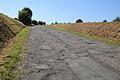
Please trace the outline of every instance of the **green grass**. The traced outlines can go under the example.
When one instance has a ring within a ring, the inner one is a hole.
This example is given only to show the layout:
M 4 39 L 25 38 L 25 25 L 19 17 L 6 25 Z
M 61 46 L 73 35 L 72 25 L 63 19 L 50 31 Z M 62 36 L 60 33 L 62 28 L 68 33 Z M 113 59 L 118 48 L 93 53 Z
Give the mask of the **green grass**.
M 92 36 L 86 33 L 77 32 L 69 30 L 65 30 L 64 28 L 56 27 L 52 27 L 52 28 L 63 31 L 67 31 L 68 32 L 79 36 L 83 36 L 87 38 L 96 40 L 109 44 L 116 46 L 120 46 L 120 41 L 118 41 L 110 39 L 103 37 L 96 36 Z M 51 28 L 51 27 L 50 26 L 50 28 Z
M 2 70 L 0 72 L 1 76 L 0 74 L 0 80 L 18 80 L 20 76 L 20 72 L 18 68 L 19 66 L 17 65 L 21 63 L 21 59 L 20 54 L 24 54 L 22 53 L 27 51 L 27 49 L 24 49 L 24 51 L 23 51 L 23 47 L 26 41 L 27 41 L 29 29 L 27 28 L 23 28 L 22 31 L 19 32 L 15 38 L 15 40 L 8 46 L 10 47 L 8 47 L 3 50 L 2 54 L 7 54 L 8 55 L 4 64 L 2 68 L 1 67 Z

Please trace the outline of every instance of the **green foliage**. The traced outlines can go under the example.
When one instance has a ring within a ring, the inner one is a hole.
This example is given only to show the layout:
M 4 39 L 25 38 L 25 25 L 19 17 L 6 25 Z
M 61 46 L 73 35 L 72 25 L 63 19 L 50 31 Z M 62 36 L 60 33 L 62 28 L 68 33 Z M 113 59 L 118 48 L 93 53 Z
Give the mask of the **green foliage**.
M 13 19 L 17 20 L 19 19 L 15 18 Z
M 29 8 L 26 7 L 21 10 L 23 11 L 27 11 L 30 17 L 32 17 L 33 13 L 32 15 L 32 10 Z
M 57 20 L 55 23 L 56 24 L 58 24 Z
M 41 25 L 42 25 L 42 21 L 38 21 L 38 24 Z
M 46 25 L 46 22 L 38 21 L 38 24 L 41 25 Z
M 38 25 L 37 21 L 35 19 L 34 21 L 33 19 L 32 24 L 37 25 Z
M 118 17 L 114 19 L 113 22 L 120 22 L 120 17 Z
M 76 23 L 82 23 L 84 22 L 80 19 L 76 20 Z
M 31 23 L 32 19 L 31 20 L 32 16 L 32 12 L 30 8 L 24 8 L 20 11 L 19 12 L 18 17 L 19 21 L 20 21 L 24 24 L 28 26 L 32 24 Z
M 107 22 L 107 20 L 103 20 L 103 22 Z
M 43 22 L 43 25 L 46 25 L 46 22 Z

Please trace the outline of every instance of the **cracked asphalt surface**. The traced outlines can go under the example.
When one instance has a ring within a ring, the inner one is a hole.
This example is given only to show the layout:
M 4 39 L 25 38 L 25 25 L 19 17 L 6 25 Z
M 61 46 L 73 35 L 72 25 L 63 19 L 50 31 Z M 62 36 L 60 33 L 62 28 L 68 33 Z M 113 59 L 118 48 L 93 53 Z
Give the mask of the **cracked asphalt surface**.
M 93 40 L 88 39 L 84 37 L 77 36 L 66 32 L 48 28 L 47 26 L 32 26 L 34 27 L 30 27 L 29 40 L 29 52 L 25 60 L 24 64 L 24 68 L 22 76 L 22 80 L 120 80 L 120 73 L 115 70 L 107 65 L 100 62 L 99 55 L 104 55 L 104 56 L 114 52 L 116 53 L 120 53 L 120 47 L 117 47 L 113 46 L 100 42 Z

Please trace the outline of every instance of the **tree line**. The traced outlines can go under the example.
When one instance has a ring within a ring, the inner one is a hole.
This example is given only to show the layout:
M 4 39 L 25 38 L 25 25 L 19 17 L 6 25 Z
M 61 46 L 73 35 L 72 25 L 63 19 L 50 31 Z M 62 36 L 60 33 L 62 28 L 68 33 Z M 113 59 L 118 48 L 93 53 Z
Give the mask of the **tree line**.
M 24 8 L 20 11 L 18 13 L 18 20 L 16 17 L 15 19 L 20 21 L 24 24 L 28 26 L 33 25 L 46 25 L 46 22 L 41 21 L 33 20 L 32 19 L 33 14 L 31 9 L 26 7 Z M 120 17 L 116 17 L 118 18 L 116 18 L 111 22 L 120 22 Z M 77 19 L 75 23 L 83 23 L 83 20 L 81 19 Z M 53 24 L 58 24 L 57 20 L 55 23 L 50 23 Z M 103 20 L 102 22 L 107 22 L 107 20 Z M 69 21 L 69 23 L 70 23 L 70 22 Z
M 120 17 L 116 17 L 113 21 L 112 19 L 112 22 L 120 22 Z M 83 23 L 83 20 L 82 19 L 78 19 L 74 22 L 77 23 Z M 58 23 L 57 21 L 54 23 L 50 23 L 53 24 L 61 24 L 63 23 Z M 103 20 L 102 22 L 109 22 L 107 20 Z M 67 23 L 70 24 L 70 23 L 71 22 Z M 64 24 L 65 24 L 65 23 L 64 22 Z
M 18 20 L 16 17 L 15 19 L 20 21 L 21 22 L 25 25 L 29 26 L 34 25 L 46 25 L 46 22 L 41 21 L 33 20 L 32 19 L 33 14 L 31 9 L 26 7 L 22 9 L 23 10 L 18 11 Z

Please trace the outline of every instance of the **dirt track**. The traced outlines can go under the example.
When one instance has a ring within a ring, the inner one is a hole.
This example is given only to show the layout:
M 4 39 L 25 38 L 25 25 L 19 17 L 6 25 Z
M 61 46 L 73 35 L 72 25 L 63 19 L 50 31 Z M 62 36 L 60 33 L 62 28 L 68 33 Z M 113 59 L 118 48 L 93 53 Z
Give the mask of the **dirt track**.
M 79 37 L 69 33 L 47 28 L 47 26 L 34 26 L 30 28 L 29 41 L 29 52 L 25 60 L 24 64 L 24 68 L 22 78 L 22 80 L 120 80 L 120 76 L 119 71 L 114 70 L 117 69 L 119 70 L 119 66 L 117 67 L 113 64 L 111 63 L 112 59 L 108 59 L 111 58 L 111 54 L 113 58 L 117 60 L 116 56 L 112 55 L 112 54 L 118 55 L 120 52 L 120 47 L 117 47 L 105 44 L 94 40 L 90 40 L 84 37 Z M 114 69 L 110 67 L 114 67 L 116 69 Z

